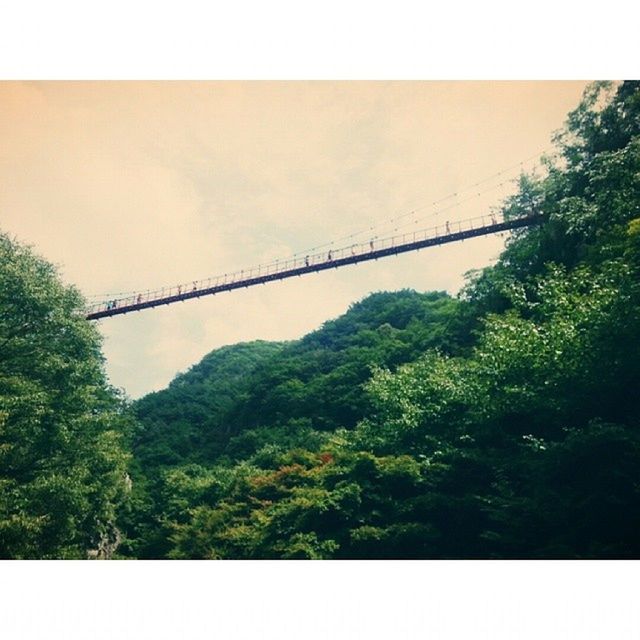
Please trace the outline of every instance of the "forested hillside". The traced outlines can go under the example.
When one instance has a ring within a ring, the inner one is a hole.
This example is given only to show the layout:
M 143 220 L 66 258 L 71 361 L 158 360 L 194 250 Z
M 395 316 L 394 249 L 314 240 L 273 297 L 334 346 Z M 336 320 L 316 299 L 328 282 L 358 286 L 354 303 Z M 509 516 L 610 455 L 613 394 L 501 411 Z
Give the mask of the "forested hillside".
M 300 340 L 286 344 L 259 342 L 225 347 L 211 353 L 186 373 L 177 377 L 166 390 L 147 396 L 136 403 L 134 409 L 141 425 L 134 443 L 136 467 L 134 494 L 143 486 L 149 489 L 145 496 L 144 519 L 138 513 L 132 520 L 144 522 L 149 532 L 135 535 L 138 545 L 153 536 L 153 548 L 136 548 L 137 554 L 154 556 L 158 553 L 158 540 L 154 537 L 172 498 L 172 486 L 167 484 L 178 472 L 199 477 L 212 464 L 232 465 L 252 457 L 301 448 L 317 450 L 328 441 L 328 434 L 341 427 L 352 428 L 369 412 L 370 404 L 362 386 L 371 376 L 375 366 L 384 366 L 393 369 L 416 358 L 427 349 L 437 347 L 448 352 L 461 351 L 459 310 L 462 303 L 443 293 L 420 294 L 413 291 L 374 294 L 352 306 L 347 313 Z
M 640 252 L 640 82 L 592 84 L 555 139 L 557 153 L 545 159 L 545 175 L 521 175 L 517 193 L 502 204 L 506 219 L 539 212 L 542 224 L 513 232 L 497 264 L 470 275 L 459 297 L 407 290 L 373 293 L 302 339 L 285 343 L 254 342 L 222 347 L 176 378 L 166 389 L 129 404 L 107 384 L 98 330 L 83 317 L 84 300 L 74 288 L 62 285 L 55 268 L 9 237 L 0 234 L 0 556 L 4 558 L 578 558 L 640 558 Z
M 141 426 L 134 443 L 139 493 L 127 521 L 128 553 L 142 557 L 205 558 L 592 558 L 640 556 L 640 405 L 636 392 L 640 378 L 640 89 L 636 81 L 616 85 L 594 83 L 557 138 L 557 156 L 546 158 L 547 176 L 522 176 L 517 194 L 503 204 L 507 219 L 538 211 L 545 219 L 539 227 L 514 232 L 497 264 L 471 276 L 459 299 L 410 291 L 375 294 L 300 341 L 284 345 L 240 345 L 215 352 L 167 389 L 134 405 Z M 227 357 L 240 366 L 225 370 Z

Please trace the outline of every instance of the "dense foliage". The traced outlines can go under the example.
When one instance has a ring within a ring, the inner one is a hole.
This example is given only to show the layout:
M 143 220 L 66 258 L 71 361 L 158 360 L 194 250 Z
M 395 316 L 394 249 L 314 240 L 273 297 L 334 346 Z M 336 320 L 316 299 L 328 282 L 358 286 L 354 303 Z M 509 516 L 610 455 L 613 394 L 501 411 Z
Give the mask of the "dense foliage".
M 286 344 L 258 342 L 225 347 L 211 353 L 189 371 L 177 377 L 166 390 L 146 396 L 134 405 L 141 426 L 135 439 L 134 498 L 137 509 L 130 517 L 128 530 L 131 553 L 136 556 L 155 557 L 168 552 L 167 514 L 174 499 L 166 483 L 183 472 L 199 478 L 206 467 L 212 464 L 230 466 L 254 456 L 264 456 L 266 452 L 303 448 L 316 450 L 328 441 L 329 434 L 342 426 L 352 429 L 366 414 L 371 406 L 362 386 L 371 376 L 375 365 L 393 368 L 417 358 L 427 348 L 438 347 L 447 351 L 459 351 L 461 329 L 456 314 L 461 303 L 442 293 L 419 294 L 410 290 L 396 293 L 377 293 L 352 306 L 346 314 L 300 340 Z
M 375 294 L 304 339 L 281 347 L 247 373 L 233 400 L 209 414 L 206 457 L 187 456 L 182 464 L 147 464 L 144 469 L 156 511 L 148 515 L 164 544 L 145 551 L 173 558 L 378 558 L 639 557 L 637 531 L 640 525 L 640 405 L 636 392 L 640 376 L 640 89 L 638 83 L 592 84 L 557 139 L 558 156 L 547 159 L 546 176 L 521 176 L 518 193 L 503 204 L 506 217 L 516 217 L 534 210 L 544 214 L 544 225 L 514 232 L 498 264 L 472 275 L 458 301 L 441 294 Z M 137 412 L 146 430 L 152 430 L 166 402 L 158 396 L 138 403 Z M 171 432 L 180 425 L 165 423 Z M 191 386 L 188 373 L 181 383 Z
M 247 397 L 250 391 L 248 377 L 258 365 L 281 351 L 283 344 L 258 341 L 221 348 L 211 353 L 186 373 L 177 376 L 165 390 L 147 395 L 136 403 L 135 410 L 141 422 L 136 439 L 136 459 L 146 468 L 195 462 L 205 462 L 215 458 L 229 437 L 229 426 L 226 417 L 235 405 Z
M 98 332 L 83 317 L 84 302 L 78 292 L 61 284 L 53 267 L 4 235 L 0 235 L 0 558 L 108 557 L 113 551 L 120 535 L 116 525 L 117 513 L 127 494 L 126 458 L 122 441 L 128 420 L 122 403 L 105 382 Z

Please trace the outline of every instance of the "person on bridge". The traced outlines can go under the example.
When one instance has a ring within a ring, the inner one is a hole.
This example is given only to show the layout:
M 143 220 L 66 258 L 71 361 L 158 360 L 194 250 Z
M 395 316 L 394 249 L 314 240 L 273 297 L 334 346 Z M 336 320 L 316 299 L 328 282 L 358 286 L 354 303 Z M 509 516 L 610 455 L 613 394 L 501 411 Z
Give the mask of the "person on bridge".
M 370 246 L 370 250 L 373 251 L 374 249 L 374 243 L 373 239 L 371 239 L 369 244 Z
M 332 252 L 333 251 L 329 250 L 328 255 L 328 261 L 332 261 Z
M 137 296 L 136 302 L 137 300 L 137 304 L 140 304 L 142 300 L 142 296 L 143 295 L 139 294 Z
M 309 267 L 309 257 L 308 254 L 305 258 L 305 266 Z

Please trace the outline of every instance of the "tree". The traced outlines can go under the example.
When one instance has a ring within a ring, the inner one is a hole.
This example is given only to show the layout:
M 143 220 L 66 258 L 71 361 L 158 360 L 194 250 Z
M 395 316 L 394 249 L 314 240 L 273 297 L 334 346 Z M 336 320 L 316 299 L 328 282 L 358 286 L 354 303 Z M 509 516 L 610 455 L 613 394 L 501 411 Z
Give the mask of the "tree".
M 109 557 L 117 545 L 119 534 L 116 524 L 118 508 L 126 496 L 128 483 L 123 437 L 127 422 L 122 401 L 106 382 L 98 332 L 83 316 L 84 301 L 77 290 L 62 284 L 54 267 L 4 234 L 0 234 L 0 556 L 6 558 L 56 558 L 97 556 Z

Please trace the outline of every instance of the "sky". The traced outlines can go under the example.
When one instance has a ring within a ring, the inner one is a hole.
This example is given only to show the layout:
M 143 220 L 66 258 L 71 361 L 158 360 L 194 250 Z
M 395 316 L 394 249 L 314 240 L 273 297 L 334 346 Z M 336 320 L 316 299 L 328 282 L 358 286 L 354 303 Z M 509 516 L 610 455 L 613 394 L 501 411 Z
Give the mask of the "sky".
M 0 81 L 0 228 L 57 265 L 65 282 L 76 285 L 87 297 L 108 297 L 189 282 L 286 257 L 322 245 L 337 247 L 382 236 L 487 213 L 511 192 L 520 172 L 538 171 L 540 154 L 552 152 L 551 138 L 580 99 L 586 82 L 421 82 L 415 81 L 367 82 L 186 82 L 24 82 Z M 98 321 L 110 382 L 134 398 L 162 388 L 213 349 L 240 341 L 297 339 L 374 291 L 407 289 L 459 291 L 466 272 L 489 265 L 498 257 L 505 238 L 492 236 L 210 297 Z

